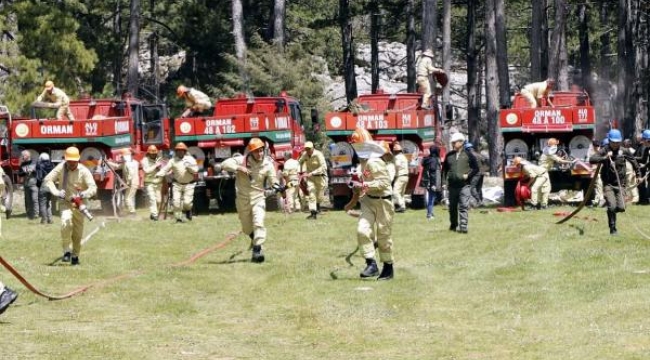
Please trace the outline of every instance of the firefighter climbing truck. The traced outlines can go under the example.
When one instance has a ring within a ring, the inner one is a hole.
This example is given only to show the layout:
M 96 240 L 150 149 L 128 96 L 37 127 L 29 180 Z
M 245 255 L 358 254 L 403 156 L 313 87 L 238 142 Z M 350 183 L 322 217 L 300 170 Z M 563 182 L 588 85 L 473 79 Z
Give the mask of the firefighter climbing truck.
M 75 145 L 80 149 L 81 162 L 91 170 L 98 187 L 98 196 L 104 208 L 112 202 L 114 192 L 120 185 L 102 159 L 110 159 L 120 161 L 124 149 L 131 149 L 135 159 L 141 159 L 149 145 L 155 145 L 159 148 L 165 149 L 170 147 L 169 122 L 164 105 L 149 105 L 129 96 L 118 99 L 96 99 L 88 98 L 70 101 L 70 109 L 75 117 L 74 121 L 52 119 L 56 110 L 32 106 L 31 118 L 6 116 L 0 125 L 4 125 L 6 130 L 2 135 L 2 147 L 0 148 L 4 169 L 14 181 L 18 179 L 17 175 L 20 164 L 20 153 L 24 150 L 30 151 L 32 159 L 38 159 L 40 153 L 48 153 L 55 164 L 63 161 L 65 148 Z
M 435 144 L 444 152 L 445 147 L 442 138 L 441 123 L 439 113 L 434 110 L 419 108 L 421 94 L 409 93 L 387 94 L 379 93 L 358 96 L 354 109 L 327 113 L 325 117 L 326 135 L 334 141 L 330 148 L 330 169 L 329 173 L 330 193 L 334 206 L 340 209 L 350 200 L 351 194 L 348 184 L 356 166 L 353 149 L 348 141 L 348 137 L 357 128 L 365 128 L 372 134 L 375 141 L 399 142 L 409 162 L 409 177 L 406 194 L 411 196 L 411 207 L 418 208 L 424 207 L 425 189 L 419 186 L 422 175 L 421 159 L 428 154 L 428 149 Z
M 540 107 L 532 108 L 522 94 L 515 94 L 512 108 L 501 110 L 499 116 L 501 132 L 505 146 L 504 153 L 505 157 L 503 169 L 504 185 L 504 205 L 511 206 L 515 204 L 515 189 L 521 176 L 521 168 L 512 164 L 515 156 L 537 163 L 549 139 L 554 138 L 559 140 L 557 154 L 568 160 L 576 160 L 569 164 L 556 164 L 549 172 L 553 192 L 565 189 L 570 190 L 586 190 L 591 179 L 590 167 L 584 165 L 588 163 L 588 155 L 594 134 L 596 121 L 594 109 L 587 94 L 583 92 L 562 92 L 550 93 L 552 107 L 543 100 Z
M 215 172 L 211 164 L 218 165 L 224 160 L 238 153 L 244 155 L 246 145 L 251 138 L 258 137 L 266 143 L 266 156 L 273 158 L 279 167 L 284 161 L 284 153 L 288 151 L 295 157 L 301 151 L 305 141 L 300 101 L 283 92 L 279 96 L 259 97 L 250 97 L 243 95 L 217 100 L 212 115 L 198 117 L 180 118 L 173 120 L 173 134 L 174 142 L 184 142 L 188 147 L 188 151 L 196 158 L 200 169 L 195 196 L 195 204 L 199 210 L 207 210 L 213 208 L 229 209 L 234 207 L 235 194 L 234 175 L 226 172 Z

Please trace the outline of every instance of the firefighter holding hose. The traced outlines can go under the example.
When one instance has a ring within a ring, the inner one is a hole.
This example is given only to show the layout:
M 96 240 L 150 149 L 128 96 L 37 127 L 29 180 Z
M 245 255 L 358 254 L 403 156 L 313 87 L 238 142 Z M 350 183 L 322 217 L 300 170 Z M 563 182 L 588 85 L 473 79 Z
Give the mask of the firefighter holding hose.
M 262 247 L 266 240 L 267 232 L 264 223 L 266 208 L 266 197 L 271 196 L 278 192 L 272 188 L 279 188 L 272 159 L 264 156 L 264 142 L 258 138 L 252 138 L 247 146 L 246 156 L 235 156 L 226 160 L 220 164 L 220 169 L 236 174 L 235 184 L 236 190 L 236 206 L 243 233 L 250 237 L 252 249 L 252 262 L 259 263 L 264 262 L 265 258 Z
M 43 180 L 44 186 L 55 196 L 62 200 L 61 207 L 61 231 L 62 245 L 64 254 L 62 260 L 66 262 L 70 261 L 72 265 L 79 265 L 79 257 L 81 249 L 81 241 L 83 234 L 85 217 L 89 217 L 84 200 L 96 195 L 97 186 L 89 169 L 79 162 L 80 158 L 79 148 L 69 147 L 65 150 L 64 161 L 55 167 Z M 72 249 L 69 247 L 72 242 Z M 55 184 L 59 185 L 60 189 Z

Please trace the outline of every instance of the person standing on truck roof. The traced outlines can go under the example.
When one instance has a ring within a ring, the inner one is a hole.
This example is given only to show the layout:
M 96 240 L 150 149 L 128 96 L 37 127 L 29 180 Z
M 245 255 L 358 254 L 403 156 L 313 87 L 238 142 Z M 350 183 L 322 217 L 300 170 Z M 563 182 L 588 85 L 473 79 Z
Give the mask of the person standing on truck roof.
M 233 156 L 220 164 L 221 169 L 235 174 L 236 200 L 236 206 L 243 233 L 249 236 L 251 240 L 252 252 L 251 262 L 262 263 L 265 259 L 262 247 L 267 237 L 267 232 L 264 223 L 266 208 L 266 198 L 277 193 L 272 189 L 278 185 L 272 158 L 264 156 L 265 144 L 260 138 L 252 138 L 248 143 L 246 156 Z
M 548 96 L 551 90 L 553 90 L 555 86 L 555 80 L 552 78 L 548 78 L 547 80 L 540 82 L 533 83 L 525 85 L 520 92 L 522 96 L 526 98 L 529 103 L 531 108 L 536 108 L 541 106 L 541 100 L 544 98 L 549 106 L 554 106 Z
M 147 150 L 146 156 L 141 160 L 141 164 L 144 174 L 144 186 L 149 206 L 150 220 L 154 221 L 158 221 L 158 207 L 161 200 L 161 196 L 162 178 L 156 176 L 157 171 L 164 165 L 161 157 L 159 157 L 159 151 L 155 145 L 150 145 Z
M 589 158 L 589 162 L 593 164 L 601 164 L 600 174 L 603 184 L 603 189 L 607 212 L 609 229 L 611 235 L 617 235 L 616 221 L 617 213 L 621 212 L 625 212 L 625 192 L 626 184 L 625 180 L 626 170 L 626 163 L 629 161 L 637 171 L 638 167 L 638 163 L 631 153 L 621 147 L 622 137 L 621 132 L 615 128 L 609 131 L 607 136 L 608 144 L 604 145 L 600 150 Z
M 515 157 L 513 160 L 513 166 L 521 166 L 522 171 L 529 180 L 527 186 L 531 192 L 530 205 L 527 210 L 543 209 L 547 209 L 549 195 L 551 191 L 551 184 L 548 172 L 545 168 L 534 164 L 519 157 Z
M 196 89 L 192 88 L 188 88 L 183 85 L 179 85 L 177 89 L 177 97 L 185 99 L 185 105 L 186 107 L 184 111 L 180 116 L 181 118 L 197 116 L 202 114 L 205 111 L 211 108 L 212 104 L 209 97 L 204 93 Z
M 386 164 L 382 158 L 387 149 L 380 144 L 374 141 L 367 130 L 358 128 L 351 136 L 350 141 L 360 162 L 359 167 L 359 175 L 351 181 L 350 185 L 354 193 L 352 200 L 345 206 L 345 210 L 349 211 L 359 203 L 361 211 L 357 226 L 357 240 L 358 244 L 367 265 L 360 274 L 361 279 L 378 276 L 377 280 L 391 280 L 394 276 L 393 262 L 394 263 L 393 251 L 392 229 L 394 217 L 394 207 L 392 199 L 392 190 L 388 170 Z M 375 257 L 376 248 L 379 253 L 379 260 L 384 264 L 380 274 Z
M 292 154 L 289 150 L 284 153 L 285 161 L 283 167 L 282 174 L 287 188 L 285 192 L 286 205 L 288 213 L 289 212 L 295 211 L 300 213 L 301 205 L 299 197 L 299 180 L 300 164 L 297 160 L 292 158 Z
M 307 219 L 316 220 L 319 212 L 321 204 L 325 199 L 324 192 L 328 185 L 327 166 L 324 155 L 321 151 L 314 149 L 314 143 L 309 141 L 305 143 L 303 152 L 299 160 L 299 162 L 304 170 L 307 181 L 308 193 L 308 203 L 310 214 Z
M 92 198 L 97 192 L 97 186 L 89 169 L 79 163 L 80 157 L 79 149 L 75 147 L 69 147 L 65 150 L 64 161 L 59 164 L 45 177 L 43 185 L 55 196 L 62 200 L 60 205 L 61 211 L 61 229 L 62 245 L 64 254 L 62 260 L 65 262 L 71 261 L 71 265 L 79 265 L 79 257 L 81 249 L 81 241 L 83 234 L 85 217 L 81 211 L 75 206 L 72 203 L 73 198 L 80 197 L 82 200 Z M 58 190 L 55 183 L 62 188 Z M 72 251 L 69 247 L 72 242 Z
M 127 187 L 125 197 L 125 203 L 129 216 L 136 216 L 136 211 L 135 200 L 140 181 L 139 170 L 139 163 L 132 156 L 132 151 L 128 148 L 124 148 L 121 153 L 122 155 L 122 161 L 118 163 L 110 160 L 106 161 L 108 165 L 115 170 L 121 170 L 123 179 Z
M 409 178 L 409 173 L 408 160 L 404 154 L 401 144 L 396 141 L 393 144 L 395 171 L 395 176 L 392 193 L 395 206 L 395 213 L 404 213 L 406 209 L 405 201 L 404 197 Z
M 38 197 L 38 188 L 36 175 L 36 161 L 31 158 L 31 153 L 27 150 L 23 150 L 21 153 L 21 159 L 20 168 L 18 173 L 23 179 L 24 199 L 26 215 L 27 215 L 28 219 L 33 220 L 39 216 Z
M 183 223 L 182 212 L 184 212 L 186 219 L 192 221 L 192 213 L 195 184 L 195 177 L 198 173 L 198 165 L 195 158 L 187 153 L 188 148 L 183 142 L 179 142 L 174 148 L 174 155 L 156 174 L 157 177 L 164 177 L 171 171 L 173 176 L 172 193 L 174 214 L 177 223 Z
M 49 155 L 44 152 L 39 155 L 39 160 L 36 165 L 36 172 L 37 186 L 39 187 L 38 200 L 39 211 L 41 218 L 40 224 L 52 224 L 52 216 L 51 201 L 52 195 L 43 184 L 44 178 L 53 170 L 54 166 L 50 159 Z
M 468 231 L 468 213 L 471 197 L 471 188 L 470 181 L 479 171 L 479 167 L 476 159 L 471 152 L 464 149 L 465 136 L 458 131 L 451 136 L 452 151 L 446 155 L 443 165 L 443 179 L 445 179 L 449 192 L 449 201 L 450 231 L 455 231 L 466 234 Z
M 75 118 L 71 111 L 69 106 L 70 100 L 66 93 L 62 90 L 55 87 L 53 81 L 47 80 L 43 92 L 37 97 L 36 102 L 50 102 L 49 107 L 54 108 L 58 108 L 56 115 L 57 120 L 64 120 L 64 114 L 71 121 L 75 121 Z
M 432 50 L 427 49 L 419 56 L 416 62 L 418 92 L 423 94 L 421 107 L 424 109 L 430 109 L 431 107 L 430 99 L 432 94 L 431 84 L 428 77 L 433 74 L 445 74 L 444 70 L 433 66 L 433 61 L 434 55 Z

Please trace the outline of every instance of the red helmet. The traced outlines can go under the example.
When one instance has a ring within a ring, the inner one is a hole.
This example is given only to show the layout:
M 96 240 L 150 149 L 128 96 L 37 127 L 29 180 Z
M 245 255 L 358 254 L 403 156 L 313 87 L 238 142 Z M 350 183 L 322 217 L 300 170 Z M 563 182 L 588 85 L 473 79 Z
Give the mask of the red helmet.
M 515 198 L 518 205 L 522 205 L 525 201 L 531 198 L 531 191 L 529 187 L 521 181 L 519 181 L 515 189 Z

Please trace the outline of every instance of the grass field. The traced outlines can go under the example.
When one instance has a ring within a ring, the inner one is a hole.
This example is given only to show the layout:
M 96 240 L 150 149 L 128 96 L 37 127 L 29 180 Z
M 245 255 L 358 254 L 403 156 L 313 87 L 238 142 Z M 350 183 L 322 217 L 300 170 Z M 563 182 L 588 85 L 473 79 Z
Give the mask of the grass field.
M 386 282 L 359 280 L 364 261 L 358 254 L 353 257 L 354 268 L 347 265 L 344 257 L 356 247 L 356 219 L 332 210 L 313 222 L 304 220 L 306 214 L 268 213 L 267 262 L 251 264 L 247 238 L 243 236 L 187 266 L 170 267 L 219 242 L 239 227 L 236 214 L 198 216 L 191 224 L 151 223 L 142 209 L 137 219 L 110 221 L 84 247 L 79 268 L 51 262 L 60 256 L 59 228 L 19 218 L 4 220 L 0 254 L 41 290 L 58 295 L 91 283 L 101 284 L 81 295 L 62 301 L 48 301 L 32 294 L 6 271 L 0 271 L 1 280 L 21 294 L 17 301 L 0 319 L 0 359 L 485 359 L 650 359 L 650 238 L 646 233 L 648 207 L 635 206 L 619 217 L 619 237 L 609 237 L 604 209 L 584 210 L 566 225 L 555 225 L 554 211 L 571 209 L 557 208 L 536 212 L 499 213 L 493 209 L 471 212 L 468 236 L 448 231 L 447 211 L 437 206 L 435 220 L 427 223 L 423 210 L 397 214 L 394 229 L 396 279 Z M 117 282 L 101 283 L 122 273 L 134 275 Z M 103 220 L 99 218 L 85 226 L 88 233 Z M 335 269 L 338 280 L 329 276 Z

